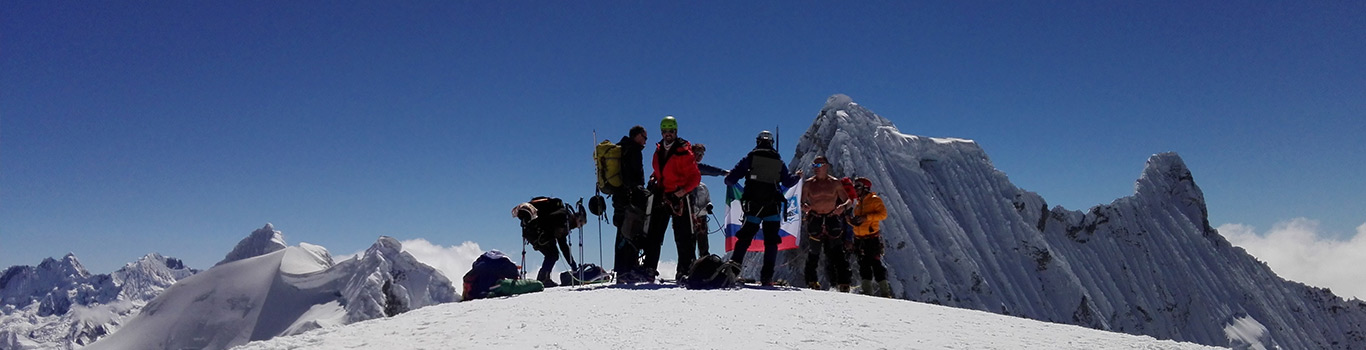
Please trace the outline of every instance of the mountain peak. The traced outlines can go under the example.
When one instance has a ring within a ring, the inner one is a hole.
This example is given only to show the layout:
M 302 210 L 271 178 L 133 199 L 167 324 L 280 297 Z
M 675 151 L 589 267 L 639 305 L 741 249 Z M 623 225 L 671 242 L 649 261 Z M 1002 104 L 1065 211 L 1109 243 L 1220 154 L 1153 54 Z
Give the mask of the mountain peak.
M 1208 224 L 1206 201 L 1200 188 L 1195 184 L 1192 173 L 1178 154 L 1173 151 L 1152 155 L 1148 160 L 1142 174 L 1135 184 L 1135 196 L 1161 202 L 1171 203 L 1192 222 L 1203 223 L 1203 231 L 1207 233 L 1213 230 Z
M 851 105 L 857 105 L 850 96 L 837 93 L 827 98 L 826 106 L 822 110 L 836 110 L 846 108 Z
M 272 224 L 268 223 L 262 228 L 255 230 L 247 237 L 240 241 L 232 251 L 227 254 L 223 260 L 214 265 L 216 266 L 235 261 L 262 255 L 281 250 L 287 247 L 280 231 L 275 230 Z
M 1205 200 L 1184 160 L 1174 152 L 1152 155 L 1135 184 L 1135 194 L 1083 212 L 1058 207 L 1050 211 L 1043 196 L 1020 189 L 992 165 L 984 150 L 969 140 L 922 137 L 903 133 L 889 121 L 842 94 L 829 97 L 819 115 L 799 141 L 790 168 L 808 164 L 815 156 L 827 156 L 831 175 L 869 177 L 885 206 L 888 218 L 881 222 L 881 237 L 886 248 L 883 258 L 891 288 L 901 298 L 1097 328 L 1219 345 L 1239 345 L 1226 334 L 1229 324 L 1252 323 L 1265 325 L 1267 338 L 1245 342 L 1292 348 L 1360 347 L 1361 339 L 1341 336 L 1366 327 L 1366 304 L 1347 303 L 1329 293 L 1280 279 L 1262 263 L 1231 246 L 1209 225 Z M 806 283 L 798 262 L 778 271 L 776 277 Z M 783 251 L 789 261 L 806 261 L 805 250 Z M 751 263 L 743 271 L 754 273 L 758 266 Z
M 396 256 L 402 251 L 402 244 L 397 239 L 387 236 L 381 236 L 371 247 L 367 249 L 366 255 L 368 256 L 377 253 L 384 256 Z
M 1152 155 L 1147 161 L 1141 177 L 1136 183 L 1136 193 L 1170 190 L 1174 186 L 1179 186 L 1185 183 L 1193 184 L 1191 173 L 1181 157 L 1176 152 L 1166 152 Z
M 46 258 L 38 265 L 38 269 L 47 273 L 65 276 L 69 278 L 85 278 L 91 275 L 83 266 L 73 253 L 68 252 L 60 261 L 52 258 Z

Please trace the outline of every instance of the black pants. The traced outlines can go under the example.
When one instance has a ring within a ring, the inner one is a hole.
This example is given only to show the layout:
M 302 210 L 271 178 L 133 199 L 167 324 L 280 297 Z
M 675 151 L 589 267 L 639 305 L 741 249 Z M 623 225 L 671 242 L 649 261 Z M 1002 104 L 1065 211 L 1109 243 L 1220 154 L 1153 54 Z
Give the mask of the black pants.
M 751 208 L 745 214 L 745 222 L 736 234 L 737 240 L 734 247 L 731 260 L 741 266 L 753 238 L 762 226 L 764 246 L 763 264 L 761 270 L 761 283 L 771 283 L 778 251 L 778 245 L 782 242 L 779 233 L 781 225 L 781 203 L 771 203 L 769 204 Z
M 865 280 L 870 279 L 877 281 L 886 281 L 886 269 L 881 260 L 884 252 L 884 244 L 879 234 L 874 235 L 865 237 L 857 237 L 855 240 L 855 251 L 860 269 L 860 277 Z
M 537 274 L 537 280 L 543 282 L 552 280 L 550 276 L 552 270 L 559 258 L 559 254 L 557 248 L 553 245 L 544 245 L 546 246 L 536 245 L 538 246 L 533 246 L 534 250 L 541 252 L 545 256 L 542 265 Z
M 676 271 L 678 275 L 685 275 L 695 259 L 696 240 L 692 228 L 692 213 L 686 206 L 683 200 L 672 203 L 666 203 L 663 197 L 668 195 L 655 195 L 654 207 L 650 213 L 647 242 L 644 247 L 645 253 L 644 269 L 648 271 L 657 271 L 665 233 L 671 219 L 678 257 L 678 266 Z M 673 210 L 677 206 L 684 206 L 681 215 L 675 215 Z
M 807 255 L 804 274 L 807 282 L 815 282 L 819 280 L 817 271 L 822 251 L 826 256 L 827 274 L 833 284 L 846 285 L 850 283 L 850 270 L 845 252 L 844 225 L 840 217 L 832 215 L 807 215 L 806 220 L 806 230 L 808 234 Z
M 640 268 L 640 251 L 646 238 L 645 229 L 645 221 L 643 209 L 627 206 L 617 206 L 613 216 L 613 222 L 617 227 L 614 253 L 615 257 L 613 270 L 622 273 L 636 270 Z

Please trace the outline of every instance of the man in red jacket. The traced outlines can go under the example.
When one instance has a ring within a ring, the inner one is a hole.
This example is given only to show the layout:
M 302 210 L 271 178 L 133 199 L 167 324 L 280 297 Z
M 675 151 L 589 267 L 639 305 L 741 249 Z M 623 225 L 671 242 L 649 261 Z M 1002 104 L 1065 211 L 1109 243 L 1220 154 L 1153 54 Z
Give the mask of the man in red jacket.
M 678 128 L 676 118 L 667 115 L 661 122 L 660 131 L 662 140 L 658 142 L 652 160 L 653 172 L 650 177 L 649 188 L 653 199 L 649 207 L 647 235 L 649 239 L 645 245 L 645 260 L 642 268 L 647 272 L 658 273 L 658 266 L 665 230 L 672 218 L 674 235 L 678 253 L 677 279 L 682 280 L 695 257 L 696 238 L 692 231 L 693 214 L 686 196 L 700 184 L 701 176 L 689 142 L 677 136 Z

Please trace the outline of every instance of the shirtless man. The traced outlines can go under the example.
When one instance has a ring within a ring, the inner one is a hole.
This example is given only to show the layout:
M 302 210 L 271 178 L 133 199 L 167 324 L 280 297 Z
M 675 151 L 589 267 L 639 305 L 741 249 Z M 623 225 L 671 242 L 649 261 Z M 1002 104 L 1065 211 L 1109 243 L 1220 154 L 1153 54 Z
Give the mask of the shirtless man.
M 812 289 L 821 289 L 817 269 L 822 251 L 827 255 L 828 276 L 841 292 L 848 292 L 850 282 L 850 271 L 845 255 L 846 247 L 852 245 L 852 235 L 844 230 L 843 215 L 844 211 L 849 208 L 852 202 L 839 179 L 829 175 L 829 161 L 823 156 L 817 156 L 813 162 L 814 176 L 806 179 L 803 188 L 801 202 L 807 236 L 807 258 L 805 268 L 805 277 L 808 284 Z

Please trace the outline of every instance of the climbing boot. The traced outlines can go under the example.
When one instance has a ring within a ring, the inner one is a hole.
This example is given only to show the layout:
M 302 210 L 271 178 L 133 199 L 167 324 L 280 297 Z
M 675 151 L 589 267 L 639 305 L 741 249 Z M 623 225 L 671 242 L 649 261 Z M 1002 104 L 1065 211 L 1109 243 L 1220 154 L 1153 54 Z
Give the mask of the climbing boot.
M 884 280 L 879 282 L 880 291 L 879 295 L 883 297 L 892 298 L 893 296 L 890 286 L 888 281 Z
M 812 282 L 808 282 L 808 287 L 813 290 L 822 290 L 821 286 L 819 282 L 814 281 Z
M 848 293 L 850 290 L 850 285 L 848 284 L 839 284 L 838 287 L 839 292 L 844 293 Z
M 874 280 L 865 279 L 861 281 L 860 290 L 861 294 L 871 296 L 874 292 Z

